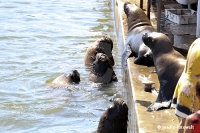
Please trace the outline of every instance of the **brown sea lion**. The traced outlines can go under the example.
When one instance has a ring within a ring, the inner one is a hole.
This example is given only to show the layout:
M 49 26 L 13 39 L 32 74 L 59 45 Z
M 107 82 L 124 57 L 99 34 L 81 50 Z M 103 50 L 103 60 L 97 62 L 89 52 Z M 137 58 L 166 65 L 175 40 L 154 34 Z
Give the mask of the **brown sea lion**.
M 65 87 L 69 85 L 74 84 L 74 83 L 77 84 L 80 82 L 80 75 L 78 71 L 76 70 L 72 70 L 70 74 L 63 74 L 61 75 L 56 78 L 51 82 L 50 87 L 55 88 L 60 88 Z
M 112 67 L 115 63 L 112 55 L 113 43 L 112 39 L 106 34 L 101 37 L 101 38 L 96 40 L 92 46 L 88 47 L 87 52 L 86 50 L 86 54 L 84 58 L 84 62 L 85 66 L 92 66 L 92 64 L 95 60 L 96 58 L 96 54 L 99 53 L 103 53 L 107 55 L 111 61 L 111 63 Z
M 134 59 L 134 63 L 137 64 L 141 65 L 152 66 L 153 64 L 153 59 L 151 50 L 145 45 L 144 44 L 142 40 L 142 35 L 145 33 L 149 33 L 155 31 L 151 24 L 150 20 L 148 18 L 142 9 L 138 7 L 134 4 L 132 4 L 129 2 L 125 2 L 124 5 L 124 11 L 127 17 L 128 29 L 128 33 L 125 45 L 124 48 L 125 46 L 122 56 L 122 67 L 124 67 L 126 66 L 126 62 L 130 55 L 132 54 L 137 57 Z
M 105 83 L 103 84 L 111 83 L 113 81 L 117 81 L 117 78 L 115 73 L 111 64 L 112 64 L 110 60 L 107 55 L 102 53 L 99 53 L 96 55 L 96 59 L 93 64 L 92 67 L 91 73 L 89 75 L 89 81 L 91 81 L 95 83 Z
M 127 129 L 128 113 L 128 107 L 127 105 L 122 99 L 118 98 L 116 99 L 115 99 L 112 106 L 106 110 L 105 110 L 100 119 L 98 127 L 97 133 L 127 133 Z
M 155 102 L 150 105 L 147 109 L 147 111 L 159 110 L 160 109 L 165 108 L 169 108 L 170 106 L 174 91 L 177 83 L 183 71 L 185 65 L 185 61 L 186 61 L 185 57 L 175 50 L 174 49 L 172 43 L 168 37 L 165 34 L 161 33 L 154 32 L 150 33 L 147 33 L 142 37 L 144 44 L 148 46 L 152 51 L 153 55 L 153 59 L 158 78 L 160 85 L 159 93 L 157 98 Z

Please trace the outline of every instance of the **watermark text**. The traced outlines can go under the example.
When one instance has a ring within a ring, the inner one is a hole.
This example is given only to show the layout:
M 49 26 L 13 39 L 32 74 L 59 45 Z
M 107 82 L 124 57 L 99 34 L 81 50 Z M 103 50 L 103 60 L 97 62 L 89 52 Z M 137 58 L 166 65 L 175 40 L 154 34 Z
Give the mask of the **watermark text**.
M 162 126 L 164 125 L 160 126 L 162 125 L 157 125 L 157 128 L 160 129 L 194 129 L 194 126 L 190 125 L 192 126 L 176 126 L 172 125 Z

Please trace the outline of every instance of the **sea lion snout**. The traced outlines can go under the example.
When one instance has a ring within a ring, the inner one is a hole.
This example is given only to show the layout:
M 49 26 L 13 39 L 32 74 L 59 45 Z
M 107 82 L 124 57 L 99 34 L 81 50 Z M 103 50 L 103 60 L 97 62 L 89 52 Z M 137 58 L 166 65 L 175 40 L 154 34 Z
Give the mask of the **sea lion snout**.
M 107 56 L 106 55 L 102 53 L 98 53 L 96 56 L 96 60 L 100 61 L 104 61 L 108 60 Z
M 146 34 L 143 34 L 142 39 L 145 44 L 149 41 L 149 37 L 148 33 L 144 33 Z
M 127 5 L 132 3 L 128 2 L 125 2 L 124 5 L 124 11 L 127 16 L 128 16 L 129 12 L 129 9 Z
M 76 70 L 72 70 L 70 74 L 71 78 L 74 83 L 79 83 L 80 81 L 80 75 L 78 71 Z
M 127 17 L 128 17 L 130 11 L 137 8 L 137 7 L 135 4 L 131 4 L 130 2 L 126 2 L 124 3 L 124 11 Z M 130 10 L 130 9 L 132 9 Z M 131 8 L 130 8 L 131 7 Z
M 152 47 L 154 40 L 150 34 L 146 33 L 144 35 L 143 33 L 142 40 L 146 46 L 148 46 L 151 50 L 153 46 Z
M 103 66 L 106 65 L 106 66 L 112 66 L 112 61 L 108 58 L 108 56 L 105 54 L 104 53 L 99 53 L 96 55 L 96 59 L 95 62 L 99 62 L 100 64 L 99 65 L 102 64 Z M 103 64 L 102 64 L 103 63 Z

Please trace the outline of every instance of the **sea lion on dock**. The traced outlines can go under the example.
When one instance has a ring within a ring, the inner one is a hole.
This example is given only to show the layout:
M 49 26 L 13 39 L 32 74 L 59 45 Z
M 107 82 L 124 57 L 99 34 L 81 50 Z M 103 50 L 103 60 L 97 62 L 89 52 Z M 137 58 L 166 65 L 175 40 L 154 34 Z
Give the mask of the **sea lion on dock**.
M 164 108 L 169 108 L 170 106 L 174 91 L 177 83 L 183 71 L 185 65 L 185 61 L 186 61 L 185 57 L 175 50 L 174 49 L 172 43 L 168 37 L 165 34 L 161 33 L 154 32 L 152 33 L 147 33 L 143 35 L 142 39 L 145 45 L 146 45 L 152 50 L 154 63 L 160 85 L 159 93 L 157 98 L 155 102 L 150 105 L 147 109 L 147 111 L 151 111 L 158 110 Z
M 113 105 L 109 108 L 106 110 L 105 110 L 100 119 L 98 127 L 97 133 L 127 133 L 127 129 L 128 113 L 128 107 L 126 103 L 120 98 L 116 98 L 118 99 L 114 99 Z
M 89 81 L 91 81 L 95 83 L 105 83 L 103 84 L 111 83 L 113 81 L 117 81 L 117 78 L 115 73 L 111 64 L 112 64 L 110 60 L 107 55 L 102 53 L 98 53 L 96 56 L 96 59 L 92 65 L 92 69 L 90 74 L 89 75 Z
M 142 38 L 143 34 L 145 33 L 149 33 L 155 31 L 155 30 L 152 26 L 150 21 L 142 9 L 138 7 L 134 4 L 132 4 L 129 2 L 125 2 L 124 5 L 124 11 L 127 17 L 128 31 L 128 33 L 125 45 L 124 48 L 125 46 L 122 56 L 122 67 L 124 67 L 126 66 L 126 62 L 130 55 L 132 54 L 136 56 L 135 60 L 134 58 L 134 63 L 137 64 L 141 65 L 152 66 L 153 64 L 153 59 L 151 50 L 143 43 Z
M 106 34 L 104 35 L 99 39 L 96 40 L 92 46 L 88 47 L 87 52 L 86 50 L 86 54 L 84 58 L 84 62 L 85 66 L 90 67 L 88 66 L 92 66 L 92 64 L 95 60 L 96 58 L 96 54 L 99 53 L 103 53 L 107 55 L 111 61 L 111 63 L 112 67 L 115 63 L 112 55 L 113 43 L 112 39 Z
M 78 71 L 76 70 L 72 70 L 71 73 L 67 74 L 63 74 L 54 79 L 51 83 L 50 87 L 55 88 L 61 88 L 66 87 L 70 85 L 76 83 L 74 84 L 78 84 L 80 81 L 80 75 Z

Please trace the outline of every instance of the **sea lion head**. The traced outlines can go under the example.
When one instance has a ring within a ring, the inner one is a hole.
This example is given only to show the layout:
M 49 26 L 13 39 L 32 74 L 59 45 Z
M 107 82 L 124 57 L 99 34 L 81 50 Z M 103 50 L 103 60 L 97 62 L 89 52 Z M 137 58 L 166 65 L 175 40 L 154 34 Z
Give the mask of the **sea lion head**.
M 80 75 L 78 71 L 76 70 L 72 70 L 70 74 L 69 75 L 74 83 L 79 83 L 80 81 Z
M 128 107 L 124 100 L 120 98 L 116 98 L 115 100 L 114 98 L 113 104 L 108 110 L 109 114 L 112 114 L 108 117 L 111 118 L 124 117 L 126 120 L 127 122 L 128 118 Z
M 124 11 L 128 19 L 128 29 L 129 31 L 135 29 L 136 27 L 143 26 L 152 26 L 150 21 L 149 19 L 143 10 L 134 4 L 132 4 L 129 2 L 125 2 L 124 5 Z
M 127 17 L 128 17 L 129 11 L 129 7 L 128 9 L 129 4 L 132 4 L 129 2 L 125 2 L 124 5 L 124 11 Z
M 113 105 L 108 108 L 102 115 L 99 122 L 98 129 L 97 133 L 108 133 L 114 132 L 123 133 L 127 133 L 127 129 L 128 113 L 128 107 L 126 103 L 120 98 L 116 98 L 118 99 L 114 99 Z
M 102 53 L 106 54 L 111 61 L 111 65 L 113 66 L 115 62 L 114 63 L 114 59 L 112 55 L 113 43 L 112 39 L 107 34 L 103 35 L 99 40 L 98 38 L 97 49 L 97 53 Z
M 52 81 L 49 85 L 51 88 L 63 88 L 75 83 L 76 84 L 78 84 L 80 81 L 80 75 L 78 71 L 77 70 L 73 70 L 69 73 L 65 73 L 59 76 Z
M 110 36 L 106 34 L 105 33 L 102 37 L 96 40 L 95 41 L 90 47 L 88 47 L 84 58 L 84 62 L 85 66 L 89 66 L 88 67 L 92 66 L 92 65 L 96 58 L 96 54 L 99 53 L 103 53 L 107 55 L 108 57 L 112 62 L 112 67 L 115 64 L 114 59 L 112 53 L 113 46 L 113 42 Z
M 164 52 L 168 52 L 172 50 L 173 49 L 172 42 L 170 40 L 165 34 L 156 32 L 151 32 L 153 33 L 145 33 L 142 37 L 142 39 L 145 45 L 146 45 L 151 49 L 153 53 L 160 51 Z
M 111 45 L 109 47 L 111 48 L 108 48 L 112 50 L 113 48 L 113 42 L 109 35 L 105 34 L 100 38 L 99 42 L 99 46 L 104 48 L 108 47 L 108 43 L 109 44 Z
M 96 59 L 93 64 L 92 68 L 92 72 L 96 75 L 100 76 L 100 77 L 104 75 L 108 68 L 111 68 L 112 70 L 112 65 L 111 65 L 112 63 L 106 54 L 100 53 L 99 52 L 96 56 Z

